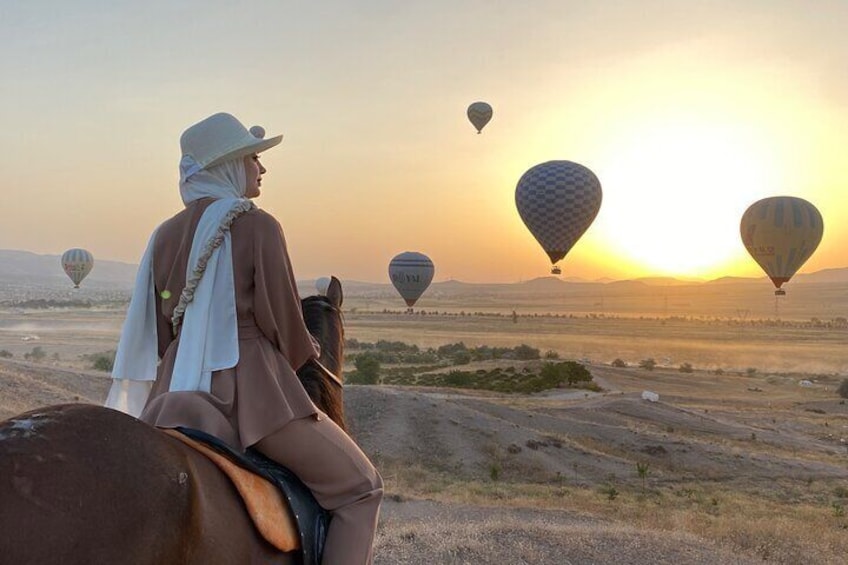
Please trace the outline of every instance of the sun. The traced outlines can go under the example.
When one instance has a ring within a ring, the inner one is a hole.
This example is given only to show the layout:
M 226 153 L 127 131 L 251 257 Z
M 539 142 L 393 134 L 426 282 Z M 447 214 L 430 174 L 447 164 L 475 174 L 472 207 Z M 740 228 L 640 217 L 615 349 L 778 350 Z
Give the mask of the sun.
M 628 134 L 618 136 L 608 147 L 609 151 L 597 165 L 604 191 L 604 202 L 595 226 L 609 253 L 619 260 L 641 269 L 643 274 L 710 278 L 722 275 L 746 254 L 739 238 L 739 220 L 750 203 L 772 190 L 780 173 L 779 160 L 769 148 L 768 140 L 750 127 L 690 116 L 633 125 Z

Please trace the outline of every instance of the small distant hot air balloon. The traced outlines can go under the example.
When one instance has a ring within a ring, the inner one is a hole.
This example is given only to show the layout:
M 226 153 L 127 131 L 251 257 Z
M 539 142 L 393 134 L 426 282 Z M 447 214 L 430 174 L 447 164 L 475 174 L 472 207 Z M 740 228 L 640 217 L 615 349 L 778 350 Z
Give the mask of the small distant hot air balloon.
M 331 277 L 320 277 L 316 279 L 315 284 L 316 289 L 319 295 L 326 295 L 331 281 Z
M 399 254 L 392 259 L 388 268 L 388 273 L 392 283 L 407 305 L 411 309 L 430 284 L 434 275 L 434 264 L 427 256 L 421 253 L 408 251 Z
M 591 170 L 578 163 L 563 161 L 550 161 L 536 165 L 524 173 L 518 182 L 515 195 L 516 207 L 524 223 L 548 255 L 552 264 L 552 273 L 558 275 L 561 271 L 556 263 L 564 257 L 593 222 L 599 211 L 602 199 L 602 190 L 599 180 Z
M 74 288 L 79 288 L 79 284 L 89 273 L 92 270 L 94 261 L 92 254 L 85 249 L 73 248 L 64 252 L 61 259 L 61 263 L 64 271 L 74 284 Z
M 493 114 L 492 106 L 485 102 L 480 101 L 470 104 L 467 110 L 467 115 L 469 120 L 477 130 L 477 133 L 480 134 L 482 130 L 491 119 Z
M 784 295 L 785 291 L 780 287 L 789 280 L 813 253 L 821 241 L 823 234 L 823 220 L 820 213 L 813 204 L 801 198 L 786 196 L 764 198 L 754 203 L 743 214 L 740 224 L 740 230 L 743 243 L 750 254 L 765 272 L 776 287 L 775 295 Z

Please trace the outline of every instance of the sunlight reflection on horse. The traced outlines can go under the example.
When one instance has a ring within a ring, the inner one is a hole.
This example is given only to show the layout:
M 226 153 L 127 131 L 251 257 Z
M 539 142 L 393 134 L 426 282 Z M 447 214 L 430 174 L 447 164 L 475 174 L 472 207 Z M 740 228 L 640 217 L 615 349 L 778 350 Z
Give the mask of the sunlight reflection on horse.
M 212 462 L 183 443 L 123 413 L 93 405 L 71 404 L 40 408 L 0 423 L 0 563 L 17 565 L 55 563 L 66 565 L 85 564 L 284 564 L 301 562 L 298 552 L 283 554 L 258 535 L 233 485 Z M 303 300 L 304 319 L 321 346 L 321 363 L 336 375 L 341 375 L 344 341 L 340 308 L 343 296 L 340 283 L 334 278 L 326 297 L 310 297 Z M 341 388 L 322 372 L 308 365 L 299 375 L 315 404 L 345 429 Z

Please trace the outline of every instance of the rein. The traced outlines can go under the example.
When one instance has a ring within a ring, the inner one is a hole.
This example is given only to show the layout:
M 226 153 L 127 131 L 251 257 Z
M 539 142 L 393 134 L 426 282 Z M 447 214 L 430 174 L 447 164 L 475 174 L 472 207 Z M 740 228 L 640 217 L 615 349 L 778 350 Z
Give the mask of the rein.
M 322 373 L 326 376 L 329 377 L 332 382 L 336 384 L 339 388 L 343 388 L 343 382 L 337 375 L 332 372 L 316 359 L 310 359 L 315 367 Z

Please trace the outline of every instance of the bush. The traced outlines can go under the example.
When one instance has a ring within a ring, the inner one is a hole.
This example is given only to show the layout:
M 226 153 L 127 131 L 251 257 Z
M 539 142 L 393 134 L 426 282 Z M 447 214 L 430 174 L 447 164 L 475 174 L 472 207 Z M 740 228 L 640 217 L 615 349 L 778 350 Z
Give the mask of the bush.
M 472 359 L 471 353 L 468 351 L 457 351 L 452 357 L 452 362 L 457 365 L 465 365 L 470 363 Z
M 843 398 L 848 398 L 848 378 L 843 379 L 837 390 L 838 395 Z
M 12 358 L 13 354 L 9 351 L 4 349 L 5 350 L 0 350 L 0 358 Z
M 116 351 L 110 350 L 86 355 L 82 355 L 82 358 L 91 363 L 92 368 L 95 370 L 107 372 L 111 372 L 114 364 L 114 360 L 116 355 Z
M 550 350 L 549 350 L 544 354 L 544 358 L 550 360 L 554 360 L 559 359 L 559 355 L 556 351 Z
M 375 384 L 378 382 L 380 369 L 380 361 L 375 355 L 368 353 L 364 353 L 357 356 L 355 360 L 356 371 L 355 375 L 351 375 L 352 381 L 349 377 L 348 381 L 354 384 Z
M 30 353 L 25 353 L 24 358 L 28 360 L 39 361 L 43 360 L 46 357 L 46 353 L 41 346 L 35 346 Z
M 623 359 L 617 358 L 611 363 L 611 366 L 619 368 L 623 368 L 627 367 L 627 363 L 622 360 Z
M 115 352 L 111 352 L 111 355 L 107 354 L 100 354 L 94 359 L 93 364 L 93 369 L 106 372 L 111 372 L 113 368 Z
M 694 369 L 693 368 L 691 364 L 687 362 L 684 363 L 679 366 L 679 371 L 683 373 L 692 373 Z
M 514 348 L 514 354 L 516 359 L 523 360 L 534 360 L 540 358 L 540 353 L 539 349 L 533 348 L 526 344 L 522 344 Z
M 646 370 L 651 371 L 656 367 L 656 361 L 652 358 L 648 358 L 639 362 L 639 367 Z

